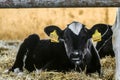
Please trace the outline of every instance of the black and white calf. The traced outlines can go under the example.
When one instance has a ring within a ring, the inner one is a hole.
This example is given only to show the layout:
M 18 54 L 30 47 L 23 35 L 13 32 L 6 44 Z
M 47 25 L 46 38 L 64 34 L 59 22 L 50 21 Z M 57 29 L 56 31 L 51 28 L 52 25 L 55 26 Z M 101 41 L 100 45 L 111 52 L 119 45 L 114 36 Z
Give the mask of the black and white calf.
M 113 50 L 112 39 L 112 35 L 113 33 L 111 28 L 113 27 L 111 25 L 103 24 L 95 24 L 91 29 L 91 33 L 94 34 L 97 29 L 101 34 L 102 36 L 101 37 L 101 41 L 98 41 L 95 46 L 98 51 L 98 52 L 100 56 L 100 58 L 102 58 L 106 56 L 110 56 L 109 55 L 112 57 L 116 56 L 115 55 Z
M 59 40 L 64 42 L 65 47 L 67 56 L 71 62 L 75 65 L 76 69 L 82 71 L 85 69 L 85 65 L 86 67 L 86 73 L 92 73 L 97 71 L 100 75 L 101 73 L 101 67 L 99 55 L 94 47 L 92 42 L 91 39 L 92 35 L 91 30 L 89 30 L 85 27 L 86 26 L 78 22 L 73 22 L 70 24 L 66 26 L 68 27 L 64 29 L 66 30 L 56 30 L 58 34 L 59 33 L 58 37 L 59 35 Z M 49 37 L 49 35 L 54 29 L 54 27 L 53 26 L 49 26 L 45 28 L 45 31 L 48 35 Z
M 9 71 L 16 71 L 16 69 L 18 69 L 22 71 L 24 66 L 30 72 L 36 69 L 43 70 L 47 69 L 48 70 L 67 71 L 68 71 L 75 68 L 78 71 L 84 71 L 86 66 L 86 73 L 92 73 L 97 71 L 99 74 L 100 76 L 101 72 L 101 68 L 100 59 L 98 54 L 96 50 L 93 45 L 92 41 L 91 40 L 92 34 L 90 33 L 91 31 L 84 27 L 86 26 L 78 22 L 72 22 L 72 23 L 68 25 L 65 29 L 66 30 L 62 30 L 56 26 L 49 26 L 45 28 L 45 31 L 48 36 L 50 36 L 51 32 L 57 31 L 56 32 L 56 33 L 58 36 L 57 40 L 58 38 L 59 43 L 53 42 L 52 42 L 49 40 L 40 40 L 37 34 L 30 35 L 28 38 L 27 37 L 21 45 L 17 55 L 15 63 Z

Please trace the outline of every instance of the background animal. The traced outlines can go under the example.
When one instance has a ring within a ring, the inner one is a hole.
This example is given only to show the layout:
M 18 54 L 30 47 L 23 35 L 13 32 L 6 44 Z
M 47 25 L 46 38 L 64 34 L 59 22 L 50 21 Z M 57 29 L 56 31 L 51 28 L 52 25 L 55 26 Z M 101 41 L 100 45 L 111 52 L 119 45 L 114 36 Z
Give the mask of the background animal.
M 101 34 L 101 41 L 96 42 L 96 45 L 95 46 L 98 51 L 98 52 L 100 56 L 100 58 L 102 58 L 106 56 L 109 56 L 114 57 L 115 55 L 113 50 L 112 39 L 112 35 L 113 33 L 111 27 L 112 29 L 112 26 L 107 24 L 97 24 L 93 25 L 93 27 L 91 29 L 91 34 L 94 34 L 97 29 Z

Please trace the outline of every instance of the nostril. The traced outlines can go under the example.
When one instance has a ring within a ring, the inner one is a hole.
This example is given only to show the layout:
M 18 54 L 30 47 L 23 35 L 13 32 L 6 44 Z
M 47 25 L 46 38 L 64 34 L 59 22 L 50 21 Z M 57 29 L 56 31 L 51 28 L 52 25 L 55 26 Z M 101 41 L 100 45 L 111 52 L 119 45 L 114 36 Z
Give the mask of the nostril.
M 79 60 L 80 62 L 80 58 L 78 52 L 73 52 L 72 54 L 71 52 L 70 58 L 74 63 L 78 63 Z
M 78 52 L 74 52 L 70 54 L 70 58 L 72 58 L 78 60 L 80 56 Z
M 80 54 L 77 52 L 73 52 L 72 55 L 74 56 L 78 56 Z

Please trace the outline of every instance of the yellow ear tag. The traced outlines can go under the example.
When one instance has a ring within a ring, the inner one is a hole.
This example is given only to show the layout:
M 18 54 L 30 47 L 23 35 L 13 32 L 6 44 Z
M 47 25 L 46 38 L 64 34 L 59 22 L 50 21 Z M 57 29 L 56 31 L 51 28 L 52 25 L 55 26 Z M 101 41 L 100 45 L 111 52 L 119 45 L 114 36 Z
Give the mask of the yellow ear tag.
M 58 38 L 58 36 L 55 29 L 54 31 L 50 33 L 51 42 L 54 42 L 59 43 Z
M 100 32 L 97 30 L 96 30 L 94 34 L 92 36 L 93 41 L 96 42 L 101 41 L 101 37 L 102 37 Z

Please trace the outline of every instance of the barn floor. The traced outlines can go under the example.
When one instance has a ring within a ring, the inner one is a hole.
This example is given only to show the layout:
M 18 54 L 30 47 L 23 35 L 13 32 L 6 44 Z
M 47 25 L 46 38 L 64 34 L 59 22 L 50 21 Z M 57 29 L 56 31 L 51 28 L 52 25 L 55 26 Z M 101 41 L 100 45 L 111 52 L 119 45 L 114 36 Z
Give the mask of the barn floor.
M 4 71 L 10 68 L 13 64 L 14 63 L 17 52 L 18 48 L 19 50 L 19 46 L 21 42 L 22 41 L 0 41 L 0 80 L 114 80 L 115 63 L 115 59 L 110 57 L 109 55 L 108 57 L 101 59 L 102 70 L 103 72 L 103 77 L 101 78 L 100 79 L 97 73 L 93 73 L 90 77 L 90 75 L 86 76 L 84 72 L 80 73 L 73 71 L 64 73 L 60 72 L 56 72 L 52 71 L 50 72 L 44 71 L 40 73 L 36 74 L 35 72 L 29 73 L 25 70 L 23 74 L 24 75 L 18 75 L 12 72 L 11 71 L 8 75 L 8 73 L 4 73 Z

